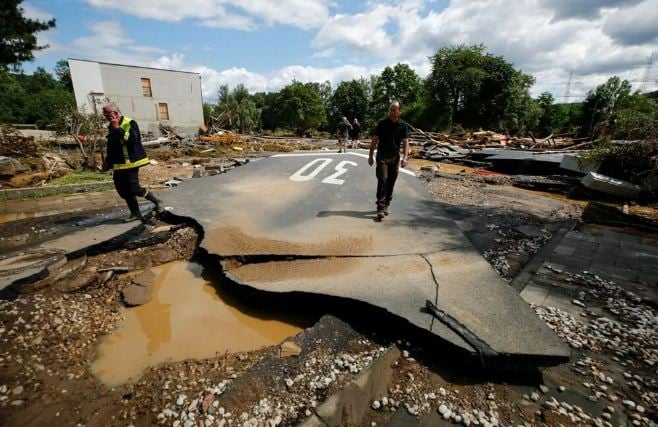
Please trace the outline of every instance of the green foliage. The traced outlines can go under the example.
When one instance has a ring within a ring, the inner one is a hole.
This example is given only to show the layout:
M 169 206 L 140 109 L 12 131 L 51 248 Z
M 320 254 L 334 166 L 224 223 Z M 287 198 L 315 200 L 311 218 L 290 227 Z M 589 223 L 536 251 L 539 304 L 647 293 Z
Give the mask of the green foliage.
M 28 98 L 25 90 L 18 80 L 16 79 L 15 75 L 0 69 L 0 123 L 24 123 L 26 115 L 26 102 Z
M 281 90 L 278 97 L 279 117 L 279 122 L 280 126 L 294 130 L 299 136 L 310 129 L 318 129 L 327 123 L 326 114 L 321 96 L 320 85 L 316 83 L 303 83 L 295 81 Z
M 422 83 L 415 71 L 406 64 L 397 63 L 393 68 L 387 67 L 382 71 L 381 75 L 375 76 L 371 79 L 372 93 L 370 114 L 373 121 L 377 121 L 387 115 L 389 106 L 392 101 L 397 100 L 401 102 L 404 110 L 408 106 L 417 102 L 422 97 Z
M 77 109 L 75 105 L 67 105 L 57 110 L 57 119 L 54 124 L 55 131 L 59 135 L 67 135 L 72 137 L 78 144 L 82 158 L 81 168 L 89 170 L 96 170 L 96 154 L 97 150 L 105 139 L 107 132 L 105 120 L 99 113 L 88 113 L 84 107 L 82 110 Z M 101 105 L 106 100 L 98 100 Z
M 280 115 L 279 92 L 270 92 L 268 93 L 260 92 L 253 95 L 253 98 L 257 107 L 261 110 L 260 122 L 263 129 L 274 130 L 280 126 L 279 119 Z
M 341 82 L 337 87 L 332 96 L 330 102 L 330 106 L 331 115 L 329 116 L 330 126 L 335 126 L 343 116 L 346 116 L 351 123 L 355 117 L 360 123 L 364 123 L 366 115 L 368 111 L 368 89 L 366 80 L 351 80 Z
M 213 116 L 222 117 L 223 127 L 243 133 L 251 132 L 259 126 L 261 112 L 256 103 L 245 86 L 241 84 L 230 92 L 227 85 L 220 86 L 217 106 L 213 108 Z
M 0 113 L 0 123 L 28 123 L 35 124 L 41 127 L 52 125 L 58 119 L 58 112 L 61 108 L 75 105 L 73 93 L 67 90 L 65 86 L 42 68 L 38 67 L 32 75 L 14 74 L 4 70 L 0 70 Z
M 614 75 L 608 81 L 589 93 L 582 107 L 581 126 L 581 133 L 595 138 L 630 139 L 648 139 L 658 137 L 658 106 L 654 100 L 647 96 L 638 92 L 632 93 L 630 83 Z
M 55 186 L 59 185 L 78 184 L 82 184 L 87 183 L 111 181 L 112 179 L 111 174 L 92 171 L 84 170 L 76 170 L 74 172 L 52 180 L 49 185 Z
M 55 26 L 55 18 L 48 21 L 41 21 L 25 18 L 23 15 L 23 10 L 20 6 L 21 0 L 0 0 L 0 69 L 7 70 L 11 69 L 15 71 L 19 70 L 22 62 L 34 60 L 33 52 L 48 47 L 46 46 L 38 46 L 35 34 L 39 32 L 47 30 Z
M 206 125 L 210 123 L 210 117 L 212 113 L 213 107 L 213 105 L 205 102 L 202 105 L 202 107 L 204 122 Z
M 72 81 L 69 65 L 67 60 L 61 58 L 56 64 L 54 68 L 55 73 L 61 86 L 71 93 L 74 93 Z
M 455 123 L 467 128 L 483 128 L 501 131 L 519 131 L 526 127 L 528 120 L 526 112 L 532 101 L 527 90 L 535 82 L 533 77 L 516 70 L 502 58 L 487 54 L 483 45 L 440 48 L 432 57 L 432 71 L 424 83 L 427 94 L 428 109 L 438 115 L 433 128 L 449 128 Z
M 537 136 L 543 137 L 564 131 L 569 115 L 569 107 L 566 105 L 562 105 L 554 104 L 554 99 L 552 94 L 546 92 L 541 94 L 537 100 L 537 106 L 539 110 L 539 114 L 538 121 L 534 129 L 537 133 Z
M 599 86 L 594 90 L 589 92 L 583 104 L 583 110 L 581 126 L 581 131 L 583 135 L 595 137 L 610 135 L 614 130 L 615 113 L 619 102 L 623 103 L 625 99 L 630 96 L 631 90 L 631 86 L 629 82 L 625 80 L 622 81 L 619 77 L 613 75 L 606 83 Z
M 612 144 L 608 139 L 603 139 L 590 151 L 581 155 L 583 164 L 600 164 L 599 172 L 605 175 L 639 184 L 642 184 L 646 177 L 650 175 L 658 175 L 658 162 L 656 158 L 658 155 L 658 144 L 655 140 L 651 141 L 640 141 L 621 144 Z
M 658 138 L 658 104 L 653 100 L 638 92 L 636 92 L 624 98 L 618 103 L 614 115 L 612 137 L 616 139 L 636 140 L 637 139 L 654 139 Z

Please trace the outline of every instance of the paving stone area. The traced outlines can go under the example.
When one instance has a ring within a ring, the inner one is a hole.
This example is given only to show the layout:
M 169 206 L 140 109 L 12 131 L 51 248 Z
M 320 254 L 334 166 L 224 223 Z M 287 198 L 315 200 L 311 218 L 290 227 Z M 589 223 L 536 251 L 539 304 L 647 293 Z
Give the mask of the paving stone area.
M 624 289 L 634 293 L 647 301 L 658 301 L 658 236 L 649 234 L 644 235 L 619 228 L 585 224 L 556 238 L 552 245 L 547 246 L 548 250 L 538 256 L 539 260 L 525 270 L 513 284 L 517 289 L 522 290 L 521 295 L 527 302 L 543 306 L 558 304 L 560 300 L 570 300 L 576 296 L 577 288 L 560 279 L 560 273 L 581 274 L 586 271 L 612 281 Z

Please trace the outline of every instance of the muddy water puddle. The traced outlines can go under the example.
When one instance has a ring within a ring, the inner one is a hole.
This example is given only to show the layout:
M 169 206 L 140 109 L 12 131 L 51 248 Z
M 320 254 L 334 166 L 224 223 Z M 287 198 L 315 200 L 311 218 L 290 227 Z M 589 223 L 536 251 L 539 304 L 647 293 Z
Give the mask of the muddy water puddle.
M 124 319 L 114 333 L 101 340 L 96 361 L 92 364 L 92 372 L 110 387 L 137 379 L 145 368 L 167 361 L 179 361 L 187 359 L 200 359 L 212 357 L 219 353 L 248 351 L 279 343 L 313 323 L 315 319 L 292 319 L 283 313 L 254 311 L 267 302 L 266 297 L 259 301 L 251 301 L 250 307 L 238 306 L 233 299 L 221 298 L 215 287 L 201 276 L 203 268 L 197 264 L 180 261 L 153 268 L 157 276 L 153 286 L 151 301 L 141 306 L 122 310 Z

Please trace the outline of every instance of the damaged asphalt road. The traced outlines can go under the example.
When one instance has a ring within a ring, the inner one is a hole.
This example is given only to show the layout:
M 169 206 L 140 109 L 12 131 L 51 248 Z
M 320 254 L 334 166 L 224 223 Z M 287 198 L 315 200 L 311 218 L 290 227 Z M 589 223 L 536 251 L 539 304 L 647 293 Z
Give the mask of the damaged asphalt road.
M 196 198 L 207 203 L 207 209 L 196 208 L 192 199 L 175 204 L 176 190 L 161 193 L 175 215 L 195 219 L 202 228 L 167 232 L 164 240 L 138 235 L 124 245 L 89 257 L 78 271 L 99 270 L 109 267 L 130 265 L 132 272 L 178 259 L 191 260 L 196 250 L 206 276 L 221 293 L 229 293 L 251 304 L 275 306 L 286 311 L 331 312 L 343 321 L 329 315 L 292 339 L 301 350 L 297 356 L 282 357 L 278 346 L 196 360 L 168 362 L 147 369 L 138 380 L 110 389 L 89 372 L 99 339 L 116 328 L 123 311 L 120 291 L 132 283 L 128 274 L 117 274 L 103 286 L 94 280 L 71 293 L 61 290 L 66 279 L 53 283 L 61 270 L 26 287 L 17 299 L 2 303 L 0 361 L 5 369 L 0 379 L 0 421 L 10 424 L 41 423 L 99 425 L 197 425 L 280 425 L 339 425 L 348 421 L 358 425 L 391 425 L 448 422 L 468 425 L 567 424 L 647 424 L 655 417 L 656 387 L 652 365 L 656 361 L 655 324 L 644 302 L 615 289 L 614 284 L 565 276 L 585 291 L 586 316 L 569 314 L 564 309 L 535 312 L 512 293 L 545 331 L 557 330 L 559 348 L 572 347 L 571 362 L 549 369 L 497 374 L 464 361 L 457 335 L 452 344 L 430 342 L 424 330 L 435 333 L 430 315 L 422 313 L 408 326 L 401 308 L 407 295 L 383 295 L 382 288 L 419 293 L 414 308 L 424 306 L 426 300 L 450 302 L 450 295 L 437 299 L 437 292 L 451 290 L 448 284 L 470 279 L 459 267 L 466 261 L 473 264 L 473 287 L 484 270 L 500 288 L 512 290 L 503 279 L 513 279 L 524 264 L 560 230 L 560 224 L 578 213 L 569 204 L 466 179 L 456 186 L 443 179 L 423 176 L 425 185 L 441 204 L 437 210 L 418 177 L 401 176 L 391 215 L 381 223 L 374 222 L 374 171 L 366 166 L 356 185 L 367 197 L 352 197 L 337 184 L 322 184 L 334 189 L 323 201 L 315 184 L 338 172 L 338 160 L 361 164 L 357 155 L 322 154 L 321 158 L 333 160 L 302 185 L 312 184 L 297 196 L 276 193 L 283 183 L 258 172 L 253 186 L 239 173 L 264 161 L 258 160 L 224 175 L 184 182 L 181 188 L 213 179 L 227 180 L 222 198 L 205 188 Z M 410 224 L 415 211 L 404 211 L 408 198 L 420 196 L 432 221 Z M 625 341 L 623 355 L 614 355 L 614 330 L 639 329 Z M 398 240 L 369 241 L 361 235 L 382 225 Z M 232 197 L 261 191 L 266 195 L 240 210 Z M 509 267 L 498 276 L 480 254 L 492 250 L 490 261 L 494 266 L 506 261 Z M 314 159 L 305 157 L 283 175 L 283 182 Z M 444 235 L 437 235 L 433 222 L 459 224 Z M 212 223 L 211 208 L 230 219 L 228 226 Z M 616 322 L 601 335 L 606 322 L 593 316 L 602 312 Z M 220 232 L 210 238 L 211 228 L 231 236 L 232 244 L 219 243 Z M 215 277 L 220 261 L 233 281 Z M 495 303 L 480 297 L 476 302 L 495 313 Z M 348 170 L 332 179 L 348 182 L 351 163 L 342 164 Z M 320 165 L 320 161 L 298 175 L 304 180 Z M 615 312 L 606 311 L 607 298 L 616 298 Z M 309 201 L 326 205 L 308 215 Z M 588 300 L 589 288 L 606 297 Z M 589 315 L 600 330 L 583 326 Z M 601 336 L 590 347 L 586 337 L 596 333 Z M 386 284 L 367 287 L 369 276 Z M 295 223 L 311 224 L 310 231 L 293 227 Z M 635 355 L 639 342 L 648 352 Z M 416 252 L 413 230 L 420 230 Z M 399 243 L 395 251 L 386 245 L 387 241 Z M 582 310 L 567 298 L 570 310 Z M 72 259 L 59 269 L 72 269 Z M 522 195 L 523 206 L 512 203 Z M 387 300 L 396 300 L 394 306 L 386 308 Z M 337 228 L 320 222 L 338 223 Z M 273 221 L 264 221 L 269 211 Z M 245 230 L 235 226 L 247 222 Z

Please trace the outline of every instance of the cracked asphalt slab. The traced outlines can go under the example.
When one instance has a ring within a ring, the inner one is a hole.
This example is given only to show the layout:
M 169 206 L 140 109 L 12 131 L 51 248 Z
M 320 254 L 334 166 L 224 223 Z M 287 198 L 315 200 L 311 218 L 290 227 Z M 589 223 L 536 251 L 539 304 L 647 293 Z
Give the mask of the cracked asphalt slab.
M 471 353 L 478 350 L 453 324 L 450 328 L 422 309 L 428 301 L 500 355 L 531 358 L 537 364 L 550 365 L 567 361 L 570 351 L 501 278 L 478 252 L 411 171 L 400 170 L 390 214 L 382 221 L 376 220 L 374 168 L 367 165 L 367 151 L 355 151 L 342 154 L 325 152 L 283 154 L 255 161 L 227 174 L 185 181 L 174 190 L 161 194 L 164 201 L 174 215 L 191 218 L 203 228 L 204 236 L 200 246 L 210 254 L 219 256 L 228 277 L 238 283 L 264 291 L 281 293 L 296 292 L 319 294 L 356 300 L 379 307 Z

